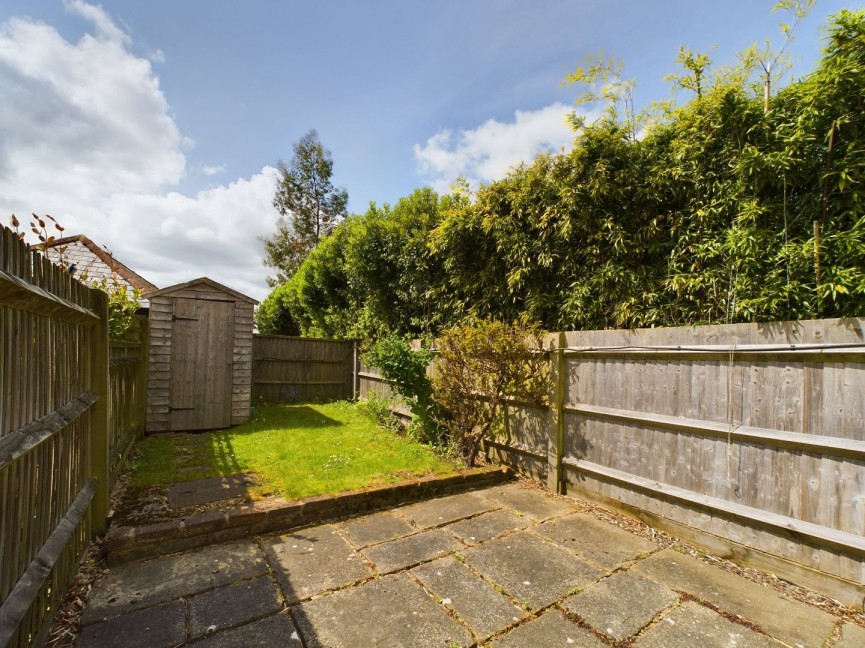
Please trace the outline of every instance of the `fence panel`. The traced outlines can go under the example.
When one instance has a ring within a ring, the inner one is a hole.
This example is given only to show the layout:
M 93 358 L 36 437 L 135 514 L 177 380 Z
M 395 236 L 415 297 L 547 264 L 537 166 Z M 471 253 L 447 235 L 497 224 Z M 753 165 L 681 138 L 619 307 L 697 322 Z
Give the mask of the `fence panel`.
M 110 396 L 108 429 L 109 457 L 109 486 L 113 484 L 126 456 L 136 442 L 144 433 L 146 405 L 148 336 L 147 318 L 136 317 L 127 331 L 121 335 L 111 338 L 109 344 L 109 388 Z
M 106 511 L 95 506 L 107 500 L 107 461 L 103 461 L 99 448 L 105 448 L 106 421 L 100 419 L 107 395 L 99 386 L 108 369 L 96 362 L 102 340 L 107 358 L 107 299 L 103 293 L 88 288 L 21 242 L 10 230 L 0 227 L 0 367 L 3 373 L 0 388 L 0 601 L 0 645 L 22 646 L 40 642 L 93 531 L 104 528 Z
M 355 347 L 353 341 L 319 339 L 272 335 L 254 335 L 253 344 L 252 399 L 268 402 L 326 402 L 355 398 Z
M 565 377 L 563 477 L 569 490 L 613 501 L 640 512 L 646 520 L 758 566 L 783 573 L 843 600 L 861 605 L 865 575 L 865 355 L 864 319 L 620 331 L 573 332 L 565 334 Z

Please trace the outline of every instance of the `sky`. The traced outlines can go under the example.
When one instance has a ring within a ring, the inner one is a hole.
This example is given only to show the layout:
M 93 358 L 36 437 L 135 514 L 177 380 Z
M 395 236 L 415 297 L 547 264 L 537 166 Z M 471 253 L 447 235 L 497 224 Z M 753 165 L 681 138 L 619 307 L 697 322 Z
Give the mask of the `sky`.
M 260 300 L 268 294 L 260 237 L 274 232 L 277 214 L 272 205 L 278 160 L 290 160 L 294 143 L 312 127 L 334 158 L 334 184 L 348 189 L 350 212 L 363 213 L 371 202 L 392 204 L 423 185 L 445 192 L 459 176 L 478 184 L 500 179 L 511 167 L 546 151 L 568 150 L 575 136 L 564 121 L 579 91 L 561 82 L 591 55 L 602 53 L 625 61 L 625 77 L 637 79 L 636 105 L 670 98 L 670 86 L 662 77 L 676 70 L 675 59 L 681 45 L 709 53 L 716 64 L 733 62 L 734 54 L 753 44 L 784 41 L 778 25 L 789 17 L 771 10 L 776 0 L 328 0 L 107 0 L 99 5 L 81 0 L 0 0 L 0 216 L 5 224 L 13 213 L 26 223 L 31 213 L 52 215 L 72 234 L 84 233 L 160 288 L 205 276 Z M 797 77 L 811 71 L 819 56 L 827 16 L 844 8 L 860 9 L 865 3 L 822 0 L 796 30 L 789 51 Z

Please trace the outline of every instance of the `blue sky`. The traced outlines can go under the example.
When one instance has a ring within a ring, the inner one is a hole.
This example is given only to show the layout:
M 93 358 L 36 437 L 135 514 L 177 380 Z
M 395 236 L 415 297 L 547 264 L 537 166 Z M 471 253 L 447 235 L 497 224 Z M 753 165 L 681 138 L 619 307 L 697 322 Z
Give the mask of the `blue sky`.
M 716 63 L 730 62 L 735 52 L 768 39 L 780 44 L 783 14 L 770 12 L 775 0 L 689 0 L 543 0 L 333 1 L 113 0 L 91 5 L 82 0 L 4 0 L 0 7 L 0 205 L 3 214 L 51 213 L 72 233 L 86 233 L 159 286 L 206 275 L 260 299 L 267 293 L 258 237 L 272 232 L 276 216 L 271 204 L 276 160 L 290 158 L 292 144 L 311 127 L 334 155 L 336 183 L 349 190 L 351 211 L 362 212 L 370 201 L 393 202 L 420 186 L 448 187 L 458 174 L 480 183 L 498 179 L 511 166 L 544 150 L 566 148 L 573 137 L 562 121 L 577 92 L 560 82 L 591 54 L 602 52 L 626 61 L 626 76 L 637 78 L 637 105 L 671 96 L 663 76 L 672 71 L 680 44 L 710 53 Z M 812 69 L 821 48 L 820 28 L 828 14 L 863 3 L 824 0 L 799 27 L 790 51 L 798 76 Z

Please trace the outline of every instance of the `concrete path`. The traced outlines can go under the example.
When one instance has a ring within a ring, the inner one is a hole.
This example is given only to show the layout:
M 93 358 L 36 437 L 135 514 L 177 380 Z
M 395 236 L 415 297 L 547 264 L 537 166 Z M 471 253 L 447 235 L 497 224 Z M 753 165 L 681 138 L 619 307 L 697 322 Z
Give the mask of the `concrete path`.
M 207 647 L 413 647 L 493 646 L 497 648 L 631 645 L 644 647 L 791 646 L 862 645 L 863 629 L 846 623 L 835 635 L 837 618 L 810 606 L 783 598 L 776 592 L 575 511 L 568 502 L 511 484 L 406 506 L 339 523 L 195 550 L 113 568 L 96 582 L 83 617 L 78 647 L 156 648 L 189 645 Z

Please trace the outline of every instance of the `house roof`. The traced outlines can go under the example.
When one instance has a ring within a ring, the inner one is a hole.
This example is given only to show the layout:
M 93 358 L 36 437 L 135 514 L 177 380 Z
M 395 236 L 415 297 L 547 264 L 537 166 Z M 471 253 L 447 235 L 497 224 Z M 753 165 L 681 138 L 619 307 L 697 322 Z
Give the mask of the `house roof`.
M 115 280 L 128 287 L 140 289 L 143 293 L 158 290 L 156 286 L 131 269 L 84 235 L 75 235 L 51 241 L 45 250 L 45 255 L 54 263 L 62 263 L 67 267 L 74 266 L 70 273 L 77 277 L 86 276 L 88 282 L 111 281 Z
M 171 293 L 193 287 L 197 285 L 203 284 L 215 289 L 226 293 L 234 297 L 239 300 L 248 302 L 256 305 L 258 301 L 224 285 L 205 277 L 201 277 L 184 283 L 178 284 L 146 293 L 144 296 L 149 299 L 158 296 L 167 295 Z

